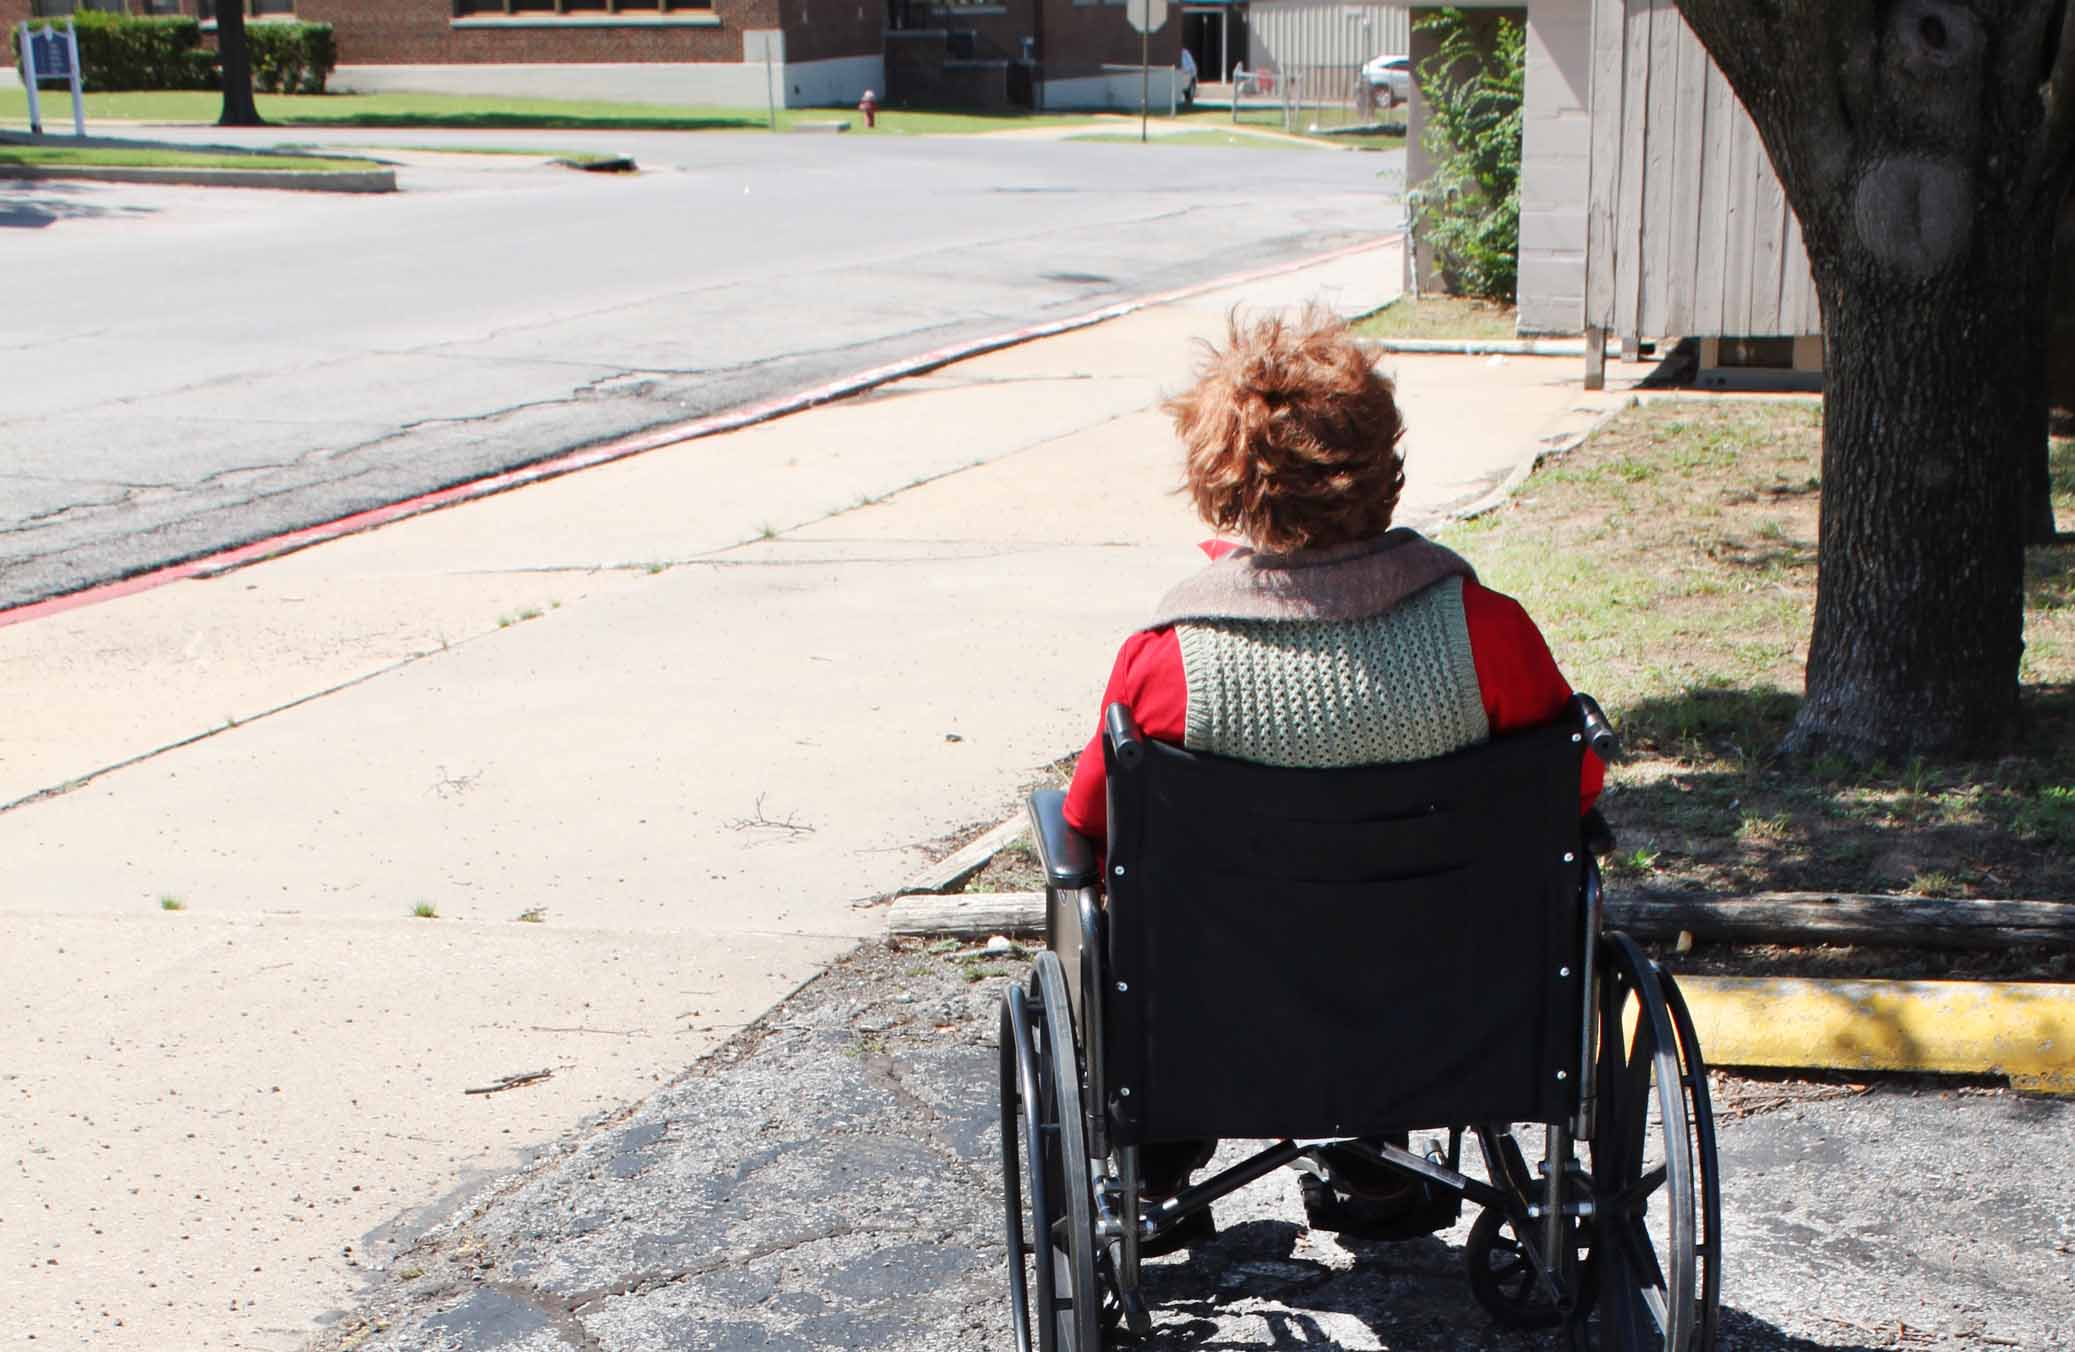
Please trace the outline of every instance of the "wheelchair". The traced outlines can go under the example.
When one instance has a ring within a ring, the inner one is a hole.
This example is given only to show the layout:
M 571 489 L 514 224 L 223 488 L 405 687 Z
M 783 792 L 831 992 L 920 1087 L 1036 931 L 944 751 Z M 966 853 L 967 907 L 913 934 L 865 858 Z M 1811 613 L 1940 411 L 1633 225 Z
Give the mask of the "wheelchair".
M 1143 737 L 1124 705 L 1107 709 L 1102 744 L 1109 794 L 1108 858 L 1065 825 L 1059 791 L 1034 793 L 1029 806 L 1047 881 L 1047 942 L 1027 983 L 1006 990 L 1000 1008 L 1000 1110 L 1010 1297 L 1018 1352 L 1083 1352 L 1152 1330 L 1139 1269 L 1144 1249 L 1224 1195 L 1333 1144 L 1450 1204 L 1481 1207 L 1464 1247 L 1471 1295 L 1502 1326 L 1562 1330 L 1574 1347 L 1706 1352 L 1715 1344 L 1720 1284 L 1720 1197 L 1707 1078 L 1691 1020 L 1674 981 L 1622 933 L 1603 929 L 1598 854 L 1613 844 L 1597 812 L 1580 821 L 1576 794 L 1584 747 L 1611 755 L 1616 741 L 1597 705 L 1581 694 L 1558 721 L 1428 761 L 1327 770 L 1275 768 L 1194 753 Z M 1166 1200 L 1142 1199 L 1140 1149 L 1150 1143 L 1206 1138 L 1269 1140 L 1259 1152 Z M 1540 1126 L 1542 1161 L 1531 1172 L 1516 1133 Z M 1423 1154 L 1393 1143 L 1406 1131 L 1446 1132 Z M 1484 1178 L 1462 1171 L 1465 1136 L 1478 1144 Z

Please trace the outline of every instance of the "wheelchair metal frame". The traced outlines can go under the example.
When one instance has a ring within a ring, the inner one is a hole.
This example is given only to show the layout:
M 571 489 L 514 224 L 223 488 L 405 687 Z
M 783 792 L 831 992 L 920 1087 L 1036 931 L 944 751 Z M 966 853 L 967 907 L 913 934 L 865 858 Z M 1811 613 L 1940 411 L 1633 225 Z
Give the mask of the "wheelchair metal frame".
M 1018 1339 L 1023 1350 L 1100 1347 L 1102 1321 L 1086 1304 L 1113 1295 L 1116 1304 L 1102 1311 L 1142 1335 L 1151 1327 L 1139 1280 L 1144 1248 L 1192 1213 L 1332 1142 L 1402 1177 L 1469 1199 L 1509 1227 L 1533 1280 L 1496 1296 L 1476 1283 L 1478 1233 L 1489 1246 L 1501 1227 L 1483 1220 L 1472 1231 L 1473 1290 L 1495 1317 L 1522 1327 L 1563 1324 L 1582 1345 L 1591 1313 L 1585 1265 L 1595 1261 L 1635 1287 L 1632 1298 L 1602 1294 L 1600 1338 L 1608 1346 L 1657 1352 L 1705 1352 L 1713 1346 L 1719 1291 L 1719 1196 L 1704 1066 L 1677 986 L 1623 934 L 1605 931 L 1602 883 L 1594 854 L 1611 848 L 1611 838 L 1582 842 L 1579 1035 L 1574 1065 L 1556 1068 L 1557 1079 L 1576 1075 L 1575 1110 L 1544 1127 L 1542 1180 L 1533 1177 L 1508 1122 L 1449 1125 L 1447 1151 L 1436 1159 L 1387 1143 L 1345 1137 L 1284 1139 L 1150 1207 L 1141 1206 L 1139 1147 L 1114 1145 L 1107 1116 L 1111 1088 L 1104 1023 L 1110 989 L 1102 887 L 1090 869 L 1082 886 L 1059 887 L 1035 795 L 1031 809 L 1047 873 L 1046 947 L 1029 990 L 1011 988 L 1003 1009 L 1004 1142 Z M 1055 1237 L 1078 1227 L 1073 1215 L 1053 1216 L 1052 1184 L 1035 1181 L 1042 1169 L 1069 1157 L 1086 1169 L 1087 1180 L 1057 1179 L 1059 1189 L 1086 1188 L 1086 1236 L 1097 1252 L 1072 1261 L 1104 1263 L 1087 1290 L 1088 1266 L 1068 1275 L 1076 1293 L 1060 1299 L 1046 1237 L 1024 1235 L 1014 1170 L 1017 1125 L 1008 1120 L 1012 1073 L 1031 1159 L 1033 1218 Z M 1666 1186 L 1671 1228 L 1690 1238 L 1670 1241 L 1669 1265 L 1660 1264 L 1641 1215 L 1652 1194 Z M 1600 1149 L 1602 1066 L 1623 1071 L 1621 1115 L 1603 1170 Z M 1613 736 L 1596 704 L 1580 696 L 1578 734 L 1607 755 Z M 1022 1266 L 1025 1255 L 1040 1264 L 1037 1339 L 1031 1340 Z M 1663 1165 L 1644 1172 L 1646 1121 L 1654 1106 L 1666 1144 Z M 1046 1026 L 1041 1055 L 1074 1083 L 1048 1094 L 1032 1027 Z M 1475 1135 L 1488 1179 L 1473 1178 L 1460 1168 L 1463 1135 Z M 1078 1122 L 1043 1122 L 1038 1099 L 1063 1109 L 1070 1098 Z M 1062 1020 L 1045 1007 L 1047 983 L 1071 1006 Z M 1619 1025 L 1630 994 L 1637 1001 L 1634 1035 Z M 1040 1147 L 1077 1127 L 1078 1148 Z M 1580 1144 L 1595 1147 L 1591 1173 L 1575 1157 Z M 1631 1084 L 1639 1063 L 1652 1092 Z
M 1068 984 L 1078 1015 L 1084 1071 L 1083 1119 L 1091 1168 L 1095 1170 L 1096 1238 L 1120 1247 L 1116 1268 L 1129 1319 L 1142 1247 L 1188 1215 L 1281 1168 L 1294 1164 L 1327 1140 L 1280 1141 L 1144 1212 L 1140 1209 L 1138 1148 L 1112 1151 L 1103 1105 L 1107 1101 L 1102 998 L 1109 982 L 1103 966 L 1103 912 L 1100 889 L 1091 885 L 1068 892 L 1047 889 L 1046 946 L 1076 980 Z M 1561 1313 L 1571 1313 L 1563 1264 L 1566 1220 L 1591 1216 L 1590 1198 L 1569 1199 L 1563 1170 L 1550 1170 L 1548 1201 L 1525 1202 L 1528 1180 L 1520 1177 L 1513 1189 L 1501 1189 L 1459 1171 L 1463 1127 L 1452 1127 L 1445 1165 L 1396 1146 L 1352 1139 L 1345 1142 L 1374 1162 L 1446 1189 L 1481 1206 L 1503 1211 L 1525 1240 L 1544 1292 Z M 1545 1159 L 1569 1159 L 1572 1142 L 1592 1140 L 1597 1067 L 1598 998 L 1595 960 L 1603 925 L 1603 892 L 1597 862 L 1588 862 L 1585 877 L 1585 936 L 1579 1057 L 1579 1109 L 1569 1123 L 1545 1126 Z M 1491 1125 L 1473 1127 L 1489 1173 L 1496 1177 L 1515 1172 Z M 1116 1174 L 1104 1174 L 1101 1165 L 1115 1152 L 1119 1165 Z

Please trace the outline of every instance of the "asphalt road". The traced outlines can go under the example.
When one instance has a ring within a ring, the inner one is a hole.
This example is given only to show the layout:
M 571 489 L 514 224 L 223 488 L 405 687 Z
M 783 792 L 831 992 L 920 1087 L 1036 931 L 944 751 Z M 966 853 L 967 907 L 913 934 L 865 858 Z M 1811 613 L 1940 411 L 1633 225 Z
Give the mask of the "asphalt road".
M 248 141 L 607 148 L 634 154 L 646 171 L 630 178 L 576 173 L 516 157 L 408 156 L 400 194 L 372 198 L 78 183 L 0 186 L 0 272 L 10 283 L 0 315 L 0 608 L 54 595 L 390 502 L 620 435 L 734 408 L 943 346 L 1378 236 L 1399 226 L 1402 155 L 1085 144 L 1017 138 L 880 138 L 758 134 L 318 132 L 270 129 Z M 161 139 L 227 139 L 212 130 L 135 132 Z
M 725 1048 L 626 1113 L 564 1141 L 424 1237 L 354 1309 L 338 1313 L 311 1352 L 558 1352 L 562 1349 L 973 1352 L 1014 1347 L 1008 1326 L 996 1097 L 996 999 L 1022 968 L 870 943 Z M 1721 1348 L 1757 1352 L 1862 1352 L 1895 1347 L 2066 1349 L 2075 1345 L 2075 1258 L 2071 1258 L 2071 1174 L 2058 1165 L 2075 1145 L 2075 1104 L 1996 1089 L 1899 1078 L 1869 1085 L 1715 1076 L 1723 1205 Z M 1475 1208 L 1439 1236 L 1391 1244 L 1308 1231 L 1291 1175 L 1281 1171 L 1217 1204 L 1218 1238 L 1146 1269 L 1155 1327 L 1146 1352 L 1333 1347 L 1421 1352 L 1563 1348 L 1564 1338 L 1504 1330 L 1472 1302 L 1460 1256 Z M 1230 1143 L 1214 1167 L 1237 1162 L 1255 1143 Z

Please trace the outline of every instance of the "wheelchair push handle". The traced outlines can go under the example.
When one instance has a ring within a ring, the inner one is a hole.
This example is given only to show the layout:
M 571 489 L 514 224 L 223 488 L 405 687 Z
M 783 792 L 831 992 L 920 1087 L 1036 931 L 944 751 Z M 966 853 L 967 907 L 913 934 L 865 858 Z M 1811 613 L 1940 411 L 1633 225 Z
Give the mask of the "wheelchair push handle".
M 1107 706 L 1104 716 L 1104 741 L 1114 764 L 1127 768 L 1135 767 L 1144 756 L 1143 735 L 1129 708 L 1120 701 Z
M 1619 737 L 1596 700 L 1588 694 L 1579 693 L 1573 696 L 1575 704 L 1581 716 L 1586 745 L 1604 761 L 1610 762 L 1619 756 L 1621 748 Z

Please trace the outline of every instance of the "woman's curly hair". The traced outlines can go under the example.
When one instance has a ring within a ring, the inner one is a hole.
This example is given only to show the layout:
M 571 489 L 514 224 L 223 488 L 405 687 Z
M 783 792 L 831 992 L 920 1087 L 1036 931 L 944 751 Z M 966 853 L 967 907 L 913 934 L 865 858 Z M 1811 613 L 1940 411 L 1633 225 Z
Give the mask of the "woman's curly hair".
M 1230 317 L 1227 347 L 1207 346 L 1193 387 L 1164 403 L 1185 449 L 1186 487 L 1201 517 L 1214 529 L 1242 535 L 1263 552 L 1278 553 L 1350 543 L 1380 535 L 1389 528 L 1404 482 L 1400 419 L 1390 379 L 1379 372 L 1344 324 L 1322 308 L 1308 307 L 1294 323 L 1273 315 L 1243 325 L 1236 312 Z

